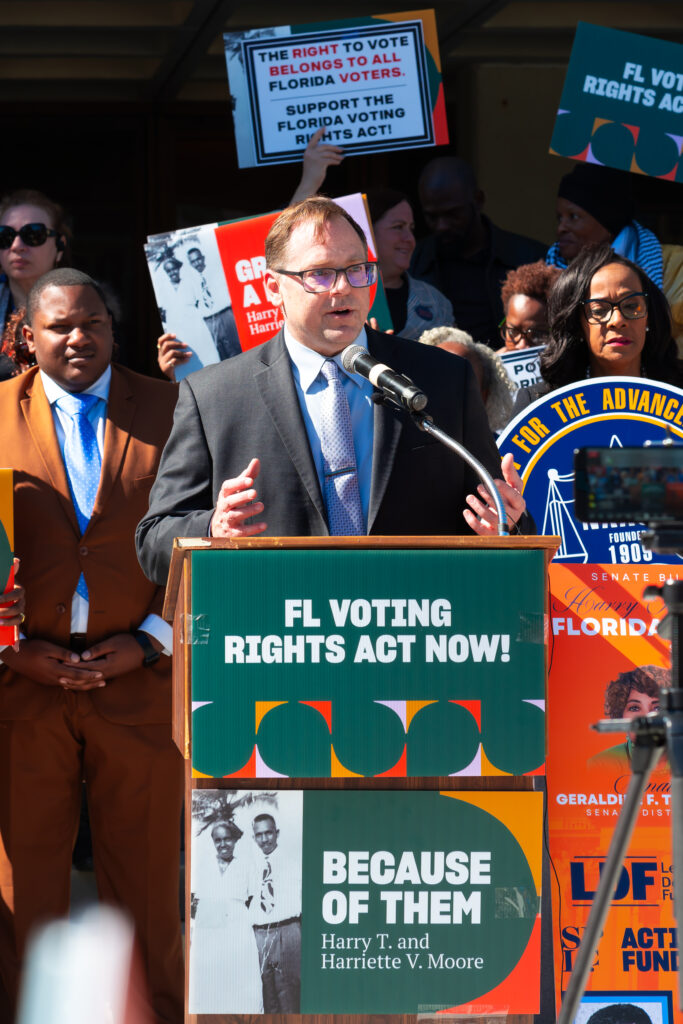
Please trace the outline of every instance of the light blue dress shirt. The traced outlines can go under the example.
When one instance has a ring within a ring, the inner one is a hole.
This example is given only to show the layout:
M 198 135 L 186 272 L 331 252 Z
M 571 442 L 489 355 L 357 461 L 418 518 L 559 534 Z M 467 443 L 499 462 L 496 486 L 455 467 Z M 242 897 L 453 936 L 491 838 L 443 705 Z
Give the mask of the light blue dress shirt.
M 84 393 L 95 395 L 103 400 L 95 403 L 88 413 L 88 417 L 94 429 L 100 454 L 103 455 L 107 405 L 111 380 L 111 365 L 104 372 Z M 45 393 L 51 408 L 57 437 L 63 460 L 66 435 L 66 424 L 68 416 L 54 404 L 67 393 L 60 385 L 41 370 L 40 374 Z M 159 616 L 151 614 L 147 616 L 138 628 L 148 633 L 161 643 L 166 654 L 170 654 L 172 650 L 172 627 Z M 71 604 L 71 633 L 87 633 L 89 602 L 74 591 Z
M 321 368 L 327 357 L 296 341 L 285 326 L 284 339 L 292 364 L 293 377 L 315 467 L 323 494 L 323 461 L 319 431 L 322 395 L 327 385 L 320 375 Z M 339 368 L 339 373 L 349 404 L 358 477 L 359 489 L 366 532 L 371 488 L 374 427 L 374 404 L 371 397 L 374 389 L 370 382 L 354 374 L 350 375 L 342 366 L 339 354 L 333 358 Z M 368 347 L 364 328 L 352 344 Z

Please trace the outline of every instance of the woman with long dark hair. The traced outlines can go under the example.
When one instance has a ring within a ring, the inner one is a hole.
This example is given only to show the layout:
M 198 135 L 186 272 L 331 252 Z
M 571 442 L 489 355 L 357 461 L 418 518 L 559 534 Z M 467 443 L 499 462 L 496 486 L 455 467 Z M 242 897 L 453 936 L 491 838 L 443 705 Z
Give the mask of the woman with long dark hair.
M 541 356 L 540 367 L 543 383 L 519 390 L 515 402 L 514 413 L 550 391 L 585 378 L 616 375 L 650 378 L 678 386 L 683 386 L 683 369 L 672 334 L 670 310 L 665 296 L 638 265 L 614 252 L 609 244 L 584 247 L 558 279 L 550 292 L 548 306 L 551 338 Z

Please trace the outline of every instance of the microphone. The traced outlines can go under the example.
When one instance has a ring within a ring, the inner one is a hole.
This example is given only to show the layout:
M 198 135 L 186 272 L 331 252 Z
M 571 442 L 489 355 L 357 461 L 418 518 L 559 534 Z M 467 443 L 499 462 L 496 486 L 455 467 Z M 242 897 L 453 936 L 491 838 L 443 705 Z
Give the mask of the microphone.
M 358 345 L 350 345 L 341 352 L 341 359 L 344 369 L 351 373 L 355 373 L 365 378 L 397 404 L 403 406 L 410 412 L 421 412 L 427 404 L 427 396 L 407 377 L 394 371 L 387 365 L 378 361 L 364 348 Z

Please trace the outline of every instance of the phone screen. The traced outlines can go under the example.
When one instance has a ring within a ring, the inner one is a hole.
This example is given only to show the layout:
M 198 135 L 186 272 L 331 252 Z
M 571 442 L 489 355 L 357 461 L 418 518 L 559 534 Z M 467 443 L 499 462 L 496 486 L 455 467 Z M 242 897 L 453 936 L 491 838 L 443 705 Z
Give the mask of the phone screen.
M 677 447 L 664 447 L 584 448 L 575 451 L 575 510 L 577 518 L 586 522 L 625 521 L 636 522 L 664 522 L 683 521 L 683 446 Z

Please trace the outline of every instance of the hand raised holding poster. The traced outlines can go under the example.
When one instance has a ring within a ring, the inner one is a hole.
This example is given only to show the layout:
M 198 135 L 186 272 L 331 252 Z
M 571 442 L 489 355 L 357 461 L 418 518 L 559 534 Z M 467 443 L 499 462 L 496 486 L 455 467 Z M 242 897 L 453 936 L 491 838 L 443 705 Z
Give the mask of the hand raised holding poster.
M 313 133 L 304 152 L 302 176 L 296 191 L 290 200 L 290 206 L 317 193 L 325 179 L 328 166 L 337 166 L 343 161 L 344 151 L 342 147 L 330 144 L 325 139 L 327 129 L 322 127 Z

